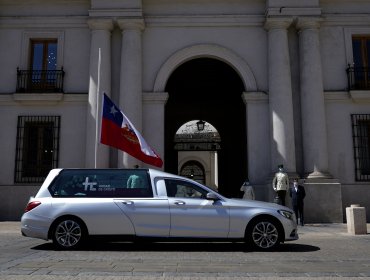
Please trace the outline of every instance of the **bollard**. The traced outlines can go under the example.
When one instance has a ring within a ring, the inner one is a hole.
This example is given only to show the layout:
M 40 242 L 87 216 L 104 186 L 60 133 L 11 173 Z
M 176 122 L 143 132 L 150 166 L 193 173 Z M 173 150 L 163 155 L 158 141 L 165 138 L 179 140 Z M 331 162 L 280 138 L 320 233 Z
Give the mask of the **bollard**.
M 366 213 L 365 207 L 360 207 L 360 205 L 358 204 L 352 204 L 351 207 L 347 207 L 346 210 L 347 228 L 349 233 L 356 235 L 359 234 L 367 234 Z

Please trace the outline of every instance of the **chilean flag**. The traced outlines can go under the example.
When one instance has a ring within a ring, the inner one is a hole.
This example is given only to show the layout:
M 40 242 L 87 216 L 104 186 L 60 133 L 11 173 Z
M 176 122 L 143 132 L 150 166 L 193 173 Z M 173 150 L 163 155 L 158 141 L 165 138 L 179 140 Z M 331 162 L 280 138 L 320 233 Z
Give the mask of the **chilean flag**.
M 104 92 L 103 101 L 101 136 L 101 143 L 110 146 L 117 148 L 146 163 L 152 165 L 159 167 L 162 167 L 163 161 L 146 142 L 130 121 L 124 114 L 112 101 Z

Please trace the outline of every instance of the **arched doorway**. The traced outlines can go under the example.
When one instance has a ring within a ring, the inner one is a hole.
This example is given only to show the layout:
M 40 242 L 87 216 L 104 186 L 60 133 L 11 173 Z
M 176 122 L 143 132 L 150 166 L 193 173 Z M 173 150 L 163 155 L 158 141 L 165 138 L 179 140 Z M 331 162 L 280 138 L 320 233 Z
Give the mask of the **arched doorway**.
M 222 140 L 218 158 L 218 174 L 219 192 L 227 196 L 237 197 L 241 195 L 239 189 L 247 174 L 246 111 L 241 96 L 244 90 L 244 85 L 238 74 L 231 66 L 217 59 L 205 58 L 197 58 L 181 64 L 172 74 L 167 82 L 165 90 L 169 95 L 165 108 L 165 170 L 174 173 L 178 174 L 178 156 L 175 148 L 174 137 L 178 128 L 183 124 L 191 120 L 198 119 L 211 123 L 216 127 Z
M 210 123 L 200 120 L 193 120 L 184 124 L 177 130 L 174 141 L 178 158 L 179 174 L 186 177 L 191 178 L 213 189 L 218 190 L 218 151 L 221 150 L 221 138 L 216 128 Z M 202 180 L 196 176 L 196 165 L 202 169 L 202 173 L 204 177 Z M 189 167 L 187 172 L 191 173 L 186 173 L 184 167 L 189 163 L 195 166 Z
M 200 163 L 197 161 L 191 160 L 193 161 L 188 161 L 181 167 L 180 174 L 181 176 L 189 178 L 198 182 L 202 184 L 205 184 L 205 173 L 204 168 L 201 163 Z

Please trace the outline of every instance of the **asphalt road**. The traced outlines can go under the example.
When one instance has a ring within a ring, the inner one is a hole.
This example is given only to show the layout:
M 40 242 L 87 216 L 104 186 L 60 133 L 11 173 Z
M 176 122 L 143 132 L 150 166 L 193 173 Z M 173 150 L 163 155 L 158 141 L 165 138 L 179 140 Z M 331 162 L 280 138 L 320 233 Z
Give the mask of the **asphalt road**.
M 330 224 L 308 225 L 299 228 L 300 240 L 283 244 L 276 252 L 262 252 L 250 251 L 241 243 L 132 243 L 128 242 L 112 243 L 103 243 L 95 242 L 84 248 L 77 251 L 55 251 L 51 242 L 23 237 L 20 233 L 20 224 L 16 222 L 0 222 L 0 280 L 47 279 L 65 280 L 74 279 L 102 280 L 149 279 L 203 279 L 281 279 L 286 278 L 303 280 L 308 279 L 370 279 L 370 234 L 364 235 L 349 235 L 345 224 Z M 368 234 L 370 231 L 370 224 L 368 224 Z

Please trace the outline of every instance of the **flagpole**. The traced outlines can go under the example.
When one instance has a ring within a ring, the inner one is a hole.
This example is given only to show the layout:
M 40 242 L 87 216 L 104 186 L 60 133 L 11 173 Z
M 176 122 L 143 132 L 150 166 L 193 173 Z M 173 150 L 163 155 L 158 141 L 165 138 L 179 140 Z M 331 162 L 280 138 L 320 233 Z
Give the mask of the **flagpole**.
M 97 155 L 98 151 L 99 133 L 99 106 L 100 86 L 101 58 L 101 48 L 99 48 L 98 53 L 98 66 L 97 85 L 96 104 L 96 117 L 95 115 L 96 122 L 95 149 L 95 153 L 94 168 L 97 168 Z

